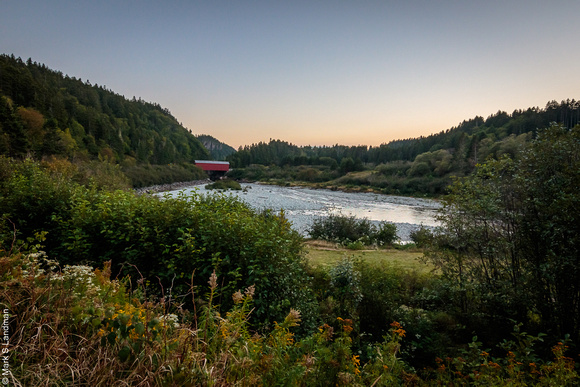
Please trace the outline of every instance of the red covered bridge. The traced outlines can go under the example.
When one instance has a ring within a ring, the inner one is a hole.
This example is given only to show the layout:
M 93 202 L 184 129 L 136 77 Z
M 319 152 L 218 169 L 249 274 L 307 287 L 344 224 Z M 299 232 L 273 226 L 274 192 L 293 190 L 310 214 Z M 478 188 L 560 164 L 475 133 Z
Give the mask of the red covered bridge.
M 229 162 L 221 161 L 199 160 L 194 160 L 194 164 L 199 167 L 203 170 L 206 171 L 211 179 L 221 178 L 223 176 L 229 171 Z

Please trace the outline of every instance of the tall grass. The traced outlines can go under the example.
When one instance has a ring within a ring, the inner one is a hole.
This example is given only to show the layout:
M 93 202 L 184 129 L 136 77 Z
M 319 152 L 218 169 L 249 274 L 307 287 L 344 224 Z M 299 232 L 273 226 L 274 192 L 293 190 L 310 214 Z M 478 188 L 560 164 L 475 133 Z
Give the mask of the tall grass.
M 573 360 L 565 355 L 569 344 L 564 340 L 553 347 L 553 360 L 544 363 L 534 355 L 533 345 L 539 338 L 516 330 L 514 341 L 504 343 L 505 356 L 493 357 L 474 339 L 461 356 L 436 359 L 437 367 L 418 373 L 400 359 L 401 344 L 411 336 L 404 323 L 392 322 L 383 341 L 368 347 L 363 357 L 358 353 L 353 338 L 354 322 L 348 318 L 337 317 L 332 325 L 323 324 L 312 334 L 299 338 L 294 333 L 301 322 L 301 312 L 290 307 L 284 319 L 262 334 L 252 331 L 247 321 L 254 307 L 255 287 L 241 289 L 232 294 L 233 307 L 225 313 L 219 312 L 220 278 L 212 272 L 204 292 L 196 292 L 193 286 L 187 296 L 193 299 L 202 298 L 204 302 L 198 309 L 187 310 L 166 298 L 156 299 L 149 296 L 143 282 L 131 283 L 127 278 L 110 280 L 110 264 L 98 269 L 80 265 L 60 267 L 35 246 L 29 246 L 24 250 L 2 250 L 0 257 L 0 294 L 3 309 L 9 310 L 10 331 L 8 360 L 11 367 L 8 381 L 17 386 L 81 385 L 152 386 L 306 385 L 310 386 L 359 385 L 389 386 L 396 385 L 573 385 L 579 381 Z
M 301 312 L 289 307 L 286 317 L 269 331 L 261 335 L 249 329 L 248 318 L 253 309 L 255 286 L 242 289 L 233 294 L 233 307 L 222 315 L 217 304 L 220 294 L 219 279 L 213 272 L 208 282 L 209 292 L 198 294 L 191 288 L 187 296 L 193 299 L 200 297 L 205 301 L 200 308 L 192 311 L 163 299 L 151 299 L 143 283 L 131 283 L 128 279 L 110 280 L 110 263 L 101 270 L 79 265 L 61 268 L 40 251 L 24 253 L 2 251 L 0 262 L 2 284 L 0 290 L 2 306 L 10 311 L 10 357 L 14 384 L 23 386 L 42 385 L 232 385 L 317 385 L 362 383 L 383 374 L 404 373 L 404 366 L 396 358 L 398 336 L 382 345 L 391 352 L 382 352 L 368 367 L 374 367 L 370 373 L 366 371 L 358 356 L 352 353 L 350 336 L 352 321 L 340 319 L 341 330 L 336 332 L 328 325 L 321 326 L 316 333 L 298 340 L 292 332 L 301 324 Z M 393 368 L 387 372 L 379 365 L 386 362 Z

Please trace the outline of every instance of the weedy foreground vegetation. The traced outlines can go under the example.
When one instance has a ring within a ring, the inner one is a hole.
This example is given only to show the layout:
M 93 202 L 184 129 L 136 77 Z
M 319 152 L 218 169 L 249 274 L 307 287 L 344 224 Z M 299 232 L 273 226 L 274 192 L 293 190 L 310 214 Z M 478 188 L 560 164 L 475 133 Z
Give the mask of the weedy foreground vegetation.
M 543 132 L 519 159 L 490 160 L 471 177 L 456 182 L 446 202 L 440 231 L 418 230 L 413 239 L 438 271 L 434 273 L 384 266 L 346 257 L 329 266 L 310 266 L 305 258 L 303 240 L 281 213 L 253 210 L 243 203 L 226 195 L 157 198 L 107 187 L 63 159 L 41 162 L 0 159 L 0 206 L 2 213 L 0 272 L 0 301 L 9 314 L 11 383 L 20 385 L 362 385 L 578 385 L 579 225 L 577 216 L 580 163 L 580 128 L 569 130 L 554 126 Z

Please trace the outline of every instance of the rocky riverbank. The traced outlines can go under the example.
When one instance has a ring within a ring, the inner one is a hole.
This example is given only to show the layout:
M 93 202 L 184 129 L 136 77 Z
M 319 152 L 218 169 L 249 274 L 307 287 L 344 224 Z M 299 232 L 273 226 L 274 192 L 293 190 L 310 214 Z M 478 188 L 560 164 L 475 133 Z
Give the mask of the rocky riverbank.
M 202 185 L 208 184 L 212 182 L 210 179 L 205 179 L 201 180 L 197 180 L 185 182 L 177 182 L 169 184 L 156 185 L 148 187 L 138 188 L 134 190 L 137 194 L 152 193 L 156 193 L 161 192 L 178 190 L 188 188 L 193 186 Z

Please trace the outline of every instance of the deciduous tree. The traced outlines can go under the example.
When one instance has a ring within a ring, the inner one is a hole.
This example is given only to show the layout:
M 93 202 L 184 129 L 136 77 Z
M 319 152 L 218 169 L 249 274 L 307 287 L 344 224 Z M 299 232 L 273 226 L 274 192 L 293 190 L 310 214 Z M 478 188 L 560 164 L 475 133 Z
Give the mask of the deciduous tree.
M 480 165 L 474 174 L 455 183 L 445 204 L 441 219 L 443 223 L 442 232 L 437 240 L 436 249 L 429 254 L 432 260 L 439 265 L 448 279 L 452 280 L 463 295 L 464 311 L 473 313 L 475 308 L 486 316 L 513 318 L 535 324 L 540 329 L 561 336 L 570 333 L 577 341 L 580 331 L 580 211 L 580 126 L 570 129 L 555 125 L 540 132 L 536 140 L 515 160 L 506 157 Z

